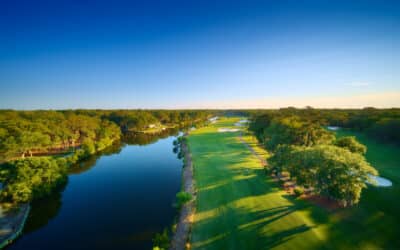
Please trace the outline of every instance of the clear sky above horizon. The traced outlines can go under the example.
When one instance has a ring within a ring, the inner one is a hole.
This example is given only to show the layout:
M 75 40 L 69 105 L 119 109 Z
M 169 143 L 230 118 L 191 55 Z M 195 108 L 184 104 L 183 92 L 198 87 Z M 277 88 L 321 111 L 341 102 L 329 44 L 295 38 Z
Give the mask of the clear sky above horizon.
M 187 1 L 62 1 L 36 1 L 4 0 L 0 2 L 0 109 L 131 108 L 271 108 L 287 106 L 342 107 L 400 107 L 400 1 Z

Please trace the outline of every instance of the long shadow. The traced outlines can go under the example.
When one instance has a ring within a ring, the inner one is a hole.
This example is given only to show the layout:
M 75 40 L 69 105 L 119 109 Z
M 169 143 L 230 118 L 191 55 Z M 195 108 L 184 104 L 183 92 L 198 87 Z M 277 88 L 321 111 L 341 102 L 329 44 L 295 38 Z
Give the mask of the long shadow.
M 228 231 L 224 232 L 224 234 L 217 230 L 213 232 L 208 231 L 207 239 L 194 241 L 192 242 L 196 249 L 223 249 L 227 247 L 227 235 L 231 238 L 236 239 L 235 242 L 230 242 L 231 246 L 237 249 L 269 249 L 284 243 L 292 238 L 297 234 L 305 232 L 312 228 L 304 224 L 291 228 L 287 229 L 271 234 L 266 235 L 263 231 L 264 228 L 270 224 L 287 216 L 296 211 L 296 206 L 280 206 L 261 211 L 250 212 L 245 209 L 240 210 L 240 212 L 236 212 L 236 216 L 239 226 L 237 227 L 233 227 Z M 196 226 L 200 228 L 202 227 L 209 228 L 208 223 L 222 223 L 226 218 L 222 215 L 211 218 L 198 222 Z M 244 239 L 256 239 L 253 241 L 249 242 L 241 241 Z M 254 235 L 258 236 L 255 238 Z
M 262 170 L 251 170 L 253 171 L 244 172 L 244 174 L 240 176 L 240 179 L 230 179 L 225 181 L 221 181 L 220 178 L 216 178 L 215 181 L 208 185 L 202 187 L 198 187 L 198 193 L 197 191 L 198 201 L 197 212 L 202 212 L 214 209 L 221 206 L 225 206 L 235 201 L 248 197 L 262 196 L 271 191 L 273 191 L 273 188 L 267 184 L 266 180 L 260 179 L 259 175 L 262 174 Z M 239 176 L 238 174 L 233 176 Z M 212 199 L 210 198 L 215 197 Z
M 287 229 L 283 229 L 279 231 L 274 233 L 270 233 L 266 234 L 264 231 L 268 225 L 285 217 L 298 210 L 297 209 L 296 206 L 288 206 L 278 209 L 274 208 L 271 212 L 267 210 L 253 213 L 251 216 L 255 218 L 254 222 L 247 226 L 240 228 L 241 234 L 252 234 L 256 233 L 258 236 L 255 242 L 251 244 L 251 249 L 269 249 L 273 247 L 277 246 L 286 242 L 293 238 L 297 234 L 305 232 L 313 228 L 304 224 Z
M 282 197 L 288 200 L 293 203 L 296 203 L 297 207 L 302 210 L 304 211 L 308 211 L 311 217 L 315 223 L 324 224 L 329 222 L 329 218 L 330 212 L 324 208 L 318 206 L 306 200 L 302 200 L 297 198 L 292 195 L 282 195 Z
M 207 169 L 197 169 L 202 172 L 198 181 L 197 210 L 198 214 L 204 213 L 204 217 L 198 216 L 193 229 L 199 233 L 192 240 L 194 249 L 226 249 L 230 247 L 237 249 L 258 249 L 263 248 L 268 249 L 281 244 L 289 240 L 297 234 L 305 232 L 312 228 L 300 223 L 290 228 L 287 228 L 266 234 L 265 230 L 268 225 L 282 219 L 291 220 L 285 216 L 290 216 L 294 211 L 304 208 L 291 201 L 289 205 L 277 206 L 265 210 L 257 211 L 257 207 L 250 208 L 246 206 L 246 200 L 241 200 L 250 197 L 254 198 L 276 191 L 277 187 L 266 175 L 262 168 L 246 167 L 246 163 L 254 157 L 248 150 L 243 143 L 237 140 L 237 133 L 227 136 L 220 136 L 214 132 L 215 137 L 210 138 L 210 142 L 214 143 L 215 147 L 208 147 L 204 145 L 197 145 L 191 149 L 196 150 L 197 157 L 203 157 L 202 167 Z M 243 242 L 251 238 L 253 242 Z M 228 225 L 225 229 L 222 225 Z M 222 164 L 220 166 L 212 164 Z M 196 162 L 194 164 L 196 170 Z
M 263 249 L 270 249 L 274 247 L 284 243 L 292 238 L 297 234 L 305 232 L 311 229 L 312 228 L 304 224 L 303 225 L 295 227 L 290 229 L 284 230 L 269 237 L 265 237 L 265 242 L 263 245 Z

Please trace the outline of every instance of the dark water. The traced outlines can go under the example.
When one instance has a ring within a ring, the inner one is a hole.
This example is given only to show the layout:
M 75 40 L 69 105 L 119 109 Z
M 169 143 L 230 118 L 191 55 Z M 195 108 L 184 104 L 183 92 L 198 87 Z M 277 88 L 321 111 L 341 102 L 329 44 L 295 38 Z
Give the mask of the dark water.
M 11 250 L 22 249 L 36 249 L 40 250 L 53 249 L 151 249 L 152 245 L 151 240 L 155 233 L 161 231 L 172 224 L 176 211 L 172 206 L 175 195 L 180 190 L 182 163 L 172 151 L 172 141 L 176 138 L 171 136 L 146 145 L 128 145 L 112 149 L 100 156 L 91 158 L 72 171 L 67 184 L 62 191 L 56 192 L 50 197 L 32 204 L 32 209 L 23 234 L 18 240 L 7 248 Z

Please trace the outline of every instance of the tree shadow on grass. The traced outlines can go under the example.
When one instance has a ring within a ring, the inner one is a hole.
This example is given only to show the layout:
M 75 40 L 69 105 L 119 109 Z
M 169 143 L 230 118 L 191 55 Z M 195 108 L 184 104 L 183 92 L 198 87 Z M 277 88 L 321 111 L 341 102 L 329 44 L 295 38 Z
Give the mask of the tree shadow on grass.
M 262 211 L 256 212 L 252 215 L 255 219 L 254 222 L 247 226 L 241 228 L 241 230 L 245 231 L 244 234 L 252 234 L 256 233 L 257 235 L 256 241 L 252 245 L 252 249 L 270 249 L 274 247 L 278 246 L 292 239 L 298 234 L 303 233 L 313 228 L 313 227 L 305 224 L 297 225 L 293 225 L 292 227 L 280 230 L 276 232 L 271 232 L 272 228 L 270 228 L 266 231 L 267 226 L 282 219 L 287 219 L 284 218 L 297 211 L 298 211 L 298 207 L 294 205 L 291 206 L 283 206 L 270 209 Z M 287 223 L 283 223 L 282 226 L 283 226 Z
M 225 211 L 226 214 L 213 217 L 200 221 L 196 225 L 196 231 L 202 232 L 201 239 L 192 239 L 193 243 L 194 249 L 269 249 L 284 243 L 292 238 L 297 234 L 305 232 L 312 228 L 304 224 L 300 225 L 274 233 L 264 234 L 263 229 L 270 224 L 284 218 L 297 210 L 294 206 L 278 206 L 266 210 L 251 212 L 245 209 L 239 209 L 239 212 L 235 211 Z M 231 224 L 229 230 L 221 231 L 220 224 Z M 230 221 L 226 220 L 230 217 Z
M 284 230 L 275 234 L 271 237 L 266 237 L 265 240 L 265 245 L 264 243 L 262 249 L 270 249 L 286 242 L 293 238 L 297 234 L 305 232 L 311 229 L 312 228 L 304 224 L 290 229 Z
M 312 229 L 296 218 L 295 223 L 290 222 L 295 218 L 291 214 L 298 210 L 307 208 L 304 205 L 291 200 L 287 206 L 286 202 L 270 203 L 271 208 L 260 210 L 258 202 L 247 204 L 247 198 L 268 199 L 265 195 L 276 191 L 278 187 L 276 183 L 265 175 L 265 171 L 261 168 L 249 167 L 245 164 L 253 164 L 254 157 L 243 144 L 237 140 L 237 134 L 232 132 L 229 136 L 212 132 L 216 135 L 207 139 L 213 146 L 208 148 L 198 144 L 195 149 L 198 159 L 202 158 L 201 165 L 196 167 L 196 158 L 194 162 L 195 171 L 201 178 L 198 182 L 198 197 L 196 214 L 202 214 L 197 217 L 193 227 L 192 241 L 194 249 L 267 249 L 283 244 L 299 234 Z M 283 225 L 281 229 L 276 223 Z
M 249 196 L 254 196 L 257 194 L 251 194 L 243 192 L 231 194 L 229 189 L 233 183 L 229 182 L 221 185 L 207 190 L 197 192 L 198 200 L 197 212 L 204 212 L 226 206 L 229 206 L 233 202 L 240 199 L 245 198 Z M 246 185 L 246 180 L 238 180 L 234 181 L 237 188 L 239 188 Z
M 281 196 L 286 199 L 292 203 L 295 204 L 298 209 L 303 211 L 307 211 L 310 215 L 310 216 L 315 223 L 322 224 L 329 223 L 329 217 L 331 213 L 326 209 L 321 207 L 317 206 L 309 201 L 300 199 L 296 197 L 293 195 L 286 194 Z
M 212 184 L 205 186 L 199 188 L 197 193 L 198 201 L 197 212 L 203 212 L 207 210 L 211 210 L 216 208 L 220 206 L 224 206 L 228 205 L 233 202 L 247 197 L 252 197 L 265 195 L 270 189 L 261 188 L 267 186 L 265 185 L 258 186 L 265 180 L 256 180 L 260 178 L 255 173 L 249 173 L 249 175 L 243 175 L 241 179 L 231 179 L 224 181 L 212 182 Z

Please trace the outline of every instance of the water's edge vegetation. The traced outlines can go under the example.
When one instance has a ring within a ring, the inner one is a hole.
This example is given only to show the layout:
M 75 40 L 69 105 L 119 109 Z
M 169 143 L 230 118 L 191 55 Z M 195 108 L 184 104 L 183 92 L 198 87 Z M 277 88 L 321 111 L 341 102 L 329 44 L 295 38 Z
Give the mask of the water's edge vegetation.
M 180 151 L 178 152 L 183 158 L 184 163 L 182 175 L 182 190 L 177 195 L 177 207 L 179 210 L 179 216 L 177 222 L 171 241 L 170 249 L 177 249 L 175 250 L 190 248 L 190 234 L 195 208 L 196 196 L 195 185 L 193 177 L 193 163 L 187 139 L 188 134 L 187 133 L 183 136 L 179 137 L 176 144 L 180 147 Z
M 27 204 L 33 200 L 40 199 L 49 195 L 56 190 L 67 184 L 68 173 L 83 161 L 96 154 L 100 154 L 105 150 L 115 144 L 132 140 L 139 144 L 146 144 L 172 132 L 199 124 L 206 121 L 209 116 L 208 112 L 198 111 L 116 111 L 110 112 L 102 111 L 0 111 L 1 148 L 0 161 L 4 162 L 0 166 L 0 180 L 2 187 L 0 195 L 1 204 L 5 213 L 10 215 L 2 219 L 12 220 L 20 213 L 11 213 L 22 204 Z M 13 226 L 11 231 L 1 236 L 6 244 L 11 242 L 10 238 L 23 228 L 23 224 Z

